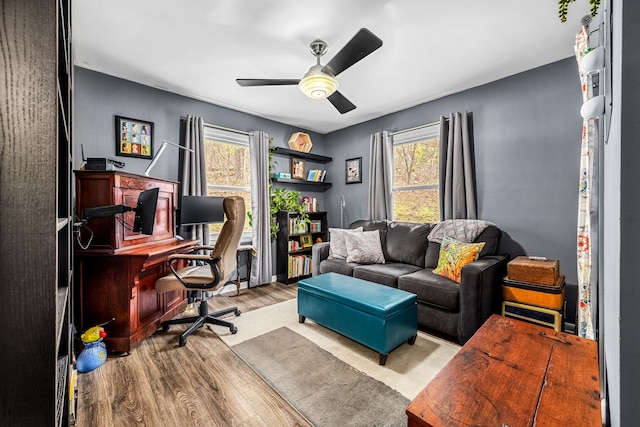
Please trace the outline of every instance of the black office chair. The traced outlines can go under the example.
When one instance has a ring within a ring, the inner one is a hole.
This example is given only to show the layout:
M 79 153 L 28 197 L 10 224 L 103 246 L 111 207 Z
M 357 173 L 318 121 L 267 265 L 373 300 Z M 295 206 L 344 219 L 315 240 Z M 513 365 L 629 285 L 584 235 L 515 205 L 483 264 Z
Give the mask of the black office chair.
M 206 249 L 211 250 L 211 255 L 187 254 L 176 254 L 169 256 L 168 261 L 172 273 L 156 281 L 155 288 L 159 293 L 178 290 L 197 291 L 200 300 L 199 315 L 185 318 L 178 318 L 163 322 L 161 326 L 164 331 L 168 330 L 170 325 L 191 323 L 187 330 L 180 335 L 179 346 L 184 346 L 189 335 L 205 324 L 214 324 L 228 327 L 233 335 L 238 329 L 231 323 L 218 318 L 234 311 L 236 316 L 241 315 L 236 306 L 213 313 L 209 313 L 206 293 L 218 289 L 226 284 L 232 274 L 236 271 L 237 265 L 236 253 L 244 226 L 245 216 L 245 207 L 244 200 L 237 195 L 224 198 L 223 207 L 227 219 L 224 223 L 217 240 L 215 246 L 198 246 L 195 251 Z M 198 265 L 191 265 L 177 270 L 174 265 L 180 260 L 186 260 Z

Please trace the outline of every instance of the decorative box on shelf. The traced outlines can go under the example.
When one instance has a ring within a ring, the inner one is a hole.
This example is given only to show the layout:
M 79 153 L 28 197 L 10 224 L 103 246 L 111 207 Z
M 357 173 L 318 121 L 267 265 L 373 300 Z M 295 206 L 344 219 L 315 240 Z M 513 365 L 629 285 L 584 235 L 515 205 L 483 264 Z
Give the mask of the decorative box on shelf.
M 313 145 L 310 138 L 308 134 L 300 132 L 297 132 L 292 134 L 288 142 L 289 149 L 306 153 L 309 153 Z

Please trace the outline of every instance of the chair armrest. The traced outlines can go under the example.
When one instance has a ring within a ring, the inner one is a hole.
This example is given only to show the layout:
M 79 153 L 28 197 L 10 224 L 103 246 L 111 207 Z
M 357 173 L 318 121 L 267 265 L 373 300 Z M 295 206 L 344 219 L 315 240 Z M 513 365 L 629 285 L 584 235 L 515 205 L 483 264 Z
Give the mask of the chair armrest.
M 177 280 L 184 286 L 189 289 L 201 289 L 203 290 L 210 289 L 218 284 L 221 278 L 218 264 L 222 257 L 211 258 L 211 256 L 203 255 L 175 254 L 169 256 L 167 262 L 170 270 Z M 212 275 L 212 281 L 204 284 L 200 283 L 193 283 L 183 280 L 179 272 L 175 267 L 176 262 L 182 259 L 193 260 L 197 260 L 205 262 L 209 265 Z
M 505 255 L 490 255 L 477 260 L 463 267 L 460 286 L 460 321 L 458 337 L 461 344 L 467 341 L 487 319 L 491 314 L 499 312 L 501 297 L 501 286 L 502 280 L 506 273 L 506 268 L 509 257 Z
M 187 254 L 172 254 L 167 257 L 168 261 L 170 261 L 176 259 L 190 260 L 209 261 L 211 260 L 211 256 L 207 255 Z
M 313 245 L 312 250 L 312 275 L 315 276 L 320 274 L 319 267 L 321 261 L 328 258 L 329 254 L 330 242 L 323 242 L 319 243 Z

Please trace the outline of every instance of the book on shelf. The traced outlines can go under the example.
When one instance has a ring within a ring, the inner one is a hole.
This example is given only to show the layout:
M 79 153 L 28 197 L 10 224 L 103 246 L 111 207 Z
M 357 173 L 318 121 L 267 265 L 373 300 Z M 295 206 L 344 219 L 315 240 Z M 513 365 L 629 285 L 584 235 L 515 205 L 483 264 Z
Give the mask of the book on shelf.
M 309 224 L 309 231 L 313 233 L 320 232 L 322 231 L 321 222 L 321 220 L 311 220 Z
M 299 255 L 289 255 L 288 260 L 288 278 L 292 278 L 300 276 L 307 275 L 311 274 L 312 256 L 297 254 Z
M 298 217 L 289 217 L 288 222 L 288 234 L 300 234 L 308 232 L 306 222 L 302 219 Z
M 326 174 L 326 170 L 312 169 L 314 170 L 309 170 L 307 178 L 307 181 L 320 182 L 324 182 L 324 178 Z
M 306 212 L 317 212 L 318 208 L 317 199 L 313 197 L 307 196 L 303 196 L 301 199 L 301 203 Z

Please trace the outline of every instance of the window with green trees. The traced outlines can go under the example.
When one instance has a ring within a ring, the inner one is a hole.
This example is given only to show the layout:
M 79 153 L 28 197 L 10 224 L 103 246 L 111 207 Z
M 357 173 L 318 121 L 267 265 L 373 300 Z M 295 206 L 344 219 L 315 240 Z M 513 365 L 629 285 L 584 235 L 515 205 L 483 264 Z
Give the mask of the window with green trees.
M 244 200 L 246 211 L 251 211 L 251 188 L 250 153 L 248 137 L 233 135 L 231 138 L 223 132 L 214 128 L 205 125 L 204 140 L 205 150 L 206 174 L 208 195 L 225 197 L 235 195 L 241 196 Z M 215 239 L 223 224 L 210 224 L 211 239 Z M 251 228 L 246 220 L 242 237 L 251 237 Z
M 439 222 L 439 123 L 406 133 L 401 132 L 393 135 L 393 219 L 397 221 L 418 222 Z

